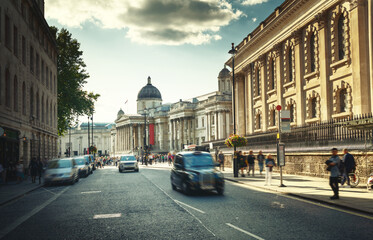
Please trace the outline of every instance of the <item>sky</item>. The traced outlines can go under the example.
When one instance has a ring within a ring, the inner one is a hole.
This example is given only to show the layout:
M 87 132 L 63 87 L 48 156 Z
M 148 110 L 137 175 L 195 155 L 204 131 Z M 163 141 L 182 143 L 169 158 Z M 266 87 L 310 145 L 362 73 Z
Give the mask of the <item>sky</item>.
M 158 88 L 162 95 L 163 103 L 172 103 L 184 99 L 188 99 L 218 90 L 218 84 L 217 77 L 224 64 L 230 57 L 228 53 L 232 43 L 238 44 L 280 5 L 284 0 L 78 0 L 45 0 L 45 16 L 49 25 L 68 29 L 76 39 L 80 42 L 84 60 L 87 65 L 86 69 L 90 76 L 84 89 L 101 95 L 95 106 L 94 120 L 98 122 L 114 122 L 120 108 L 126 113 L 135 114 L 137 95 L 141 88 L 146 85 L 148 76 L 152 78 L 152 84 Z M 79 119 L 86 120 L 86 116 Z

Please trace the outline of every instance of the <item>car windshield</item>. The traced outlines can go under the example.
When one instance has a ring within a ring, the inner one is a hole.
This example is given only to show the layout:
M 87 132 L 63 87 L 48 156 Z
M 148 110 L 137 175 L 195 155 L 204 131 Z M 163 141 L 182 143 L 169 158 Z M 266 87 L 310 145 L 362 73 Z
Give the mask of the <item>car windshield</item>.
M 198 155 L 196 154 L 191 154 L 193 155 L 186 154 L 188 155 L 184 155 L 184 159 L 185 167 L 197 167 L 210 166 L 214 166 L 213 158 L 209 155 L 203 154 Z
M 72 165 L 70 160 L 54 160 L 56 161 L 51 161 L 48 163 L 48 167 L 49 169 L 64 168 L 71 168 L 72 166 Z
M 86 160 L 83 158 L 77 158 L 79 159 L 75 159 L 76 164 L 79 165 L 85 165 Z
M 122 156 L 121 159 L 121 161 L 136 161 L 136 160 L 135 156 Z

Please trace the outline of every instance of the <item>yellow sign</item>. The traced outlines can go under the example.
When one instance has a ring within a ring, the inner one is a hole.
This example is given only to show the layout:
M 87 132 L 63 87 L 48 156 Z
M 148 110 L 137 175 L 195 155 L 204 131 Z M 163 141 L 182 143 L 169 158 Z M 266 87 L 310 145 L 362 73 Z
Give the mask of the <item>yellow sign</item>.
M 281 134 L 277 133 L 277 139 L 280 139 L 280 135 Z

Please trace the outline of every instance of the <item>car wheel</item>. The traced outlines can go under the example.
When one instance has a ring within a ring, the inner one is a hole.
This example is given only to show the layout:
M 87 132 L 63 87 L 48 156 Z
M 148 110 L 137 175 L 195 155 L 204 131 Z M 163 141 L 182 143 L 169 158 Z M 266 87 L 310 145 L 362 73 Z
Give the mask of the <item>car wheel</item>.
M 186 182 L 183 182 L 182 184 L 182 188 L 183 192 L 187 195 L 190 195 L 191 194 L 191 190 L 189 186 Z
M 75 182 L 78 182 L 79 180 L 80 179 L 78 175 L 77 174 Z
M 136 169 L 135 172 L 139 172 L 139 169 Z
M 177 188 L 173 183 L 172 183 L 171 182 L 172 190 L 175 190 L 176 192 Z
M 123 170 L 119 169 L 119 173 L 122 173 L 122 171 Z
M 224 187 L 218 187 L 216 190 L 219 196 L 220 195 L 224 195 Z

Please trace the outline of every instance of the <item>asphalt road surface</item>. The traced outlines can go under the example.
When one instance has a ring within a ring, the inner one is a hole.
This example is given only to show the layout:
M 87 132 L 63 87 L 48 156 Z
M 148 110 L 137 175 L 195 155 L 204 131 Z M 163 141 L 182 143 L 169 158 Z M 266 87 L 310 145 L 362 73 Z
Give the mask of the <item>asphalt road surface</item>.
M 73 186 L 54 186 L 41 188 L 23 197 L 0 208 L 0 238 L 7 239 L 227 239 L 231 240 L 242 239 L 373 239 L 373 222 L 371 218 L 281 195 L 248 188 L 240 184 L 226 182 L 225 196 L 219 196 L 212 192 L 187 196 L 180 192 L 171 190 L 169 169 L 141 168 L 139 173 L 119 173 L 115 167 L 106 167 L 95 171 L 93 175 L 81 180 Z

